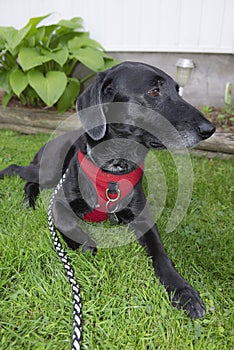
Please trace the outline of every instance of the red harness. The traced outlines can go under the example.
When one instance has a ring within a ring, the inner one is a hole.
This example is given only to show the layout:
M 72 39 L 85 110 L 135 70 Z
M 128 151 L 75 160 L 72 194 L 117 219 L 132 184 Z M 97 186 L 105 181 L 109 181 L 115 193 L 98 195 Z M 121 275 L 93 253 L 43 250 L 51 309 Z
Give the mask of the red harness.
M 118 206 L 118 203 L 131 192 L 133 188 L 140 180 L 142 176 L 143 172 L 144 163 L 134 170 L 126 174 L 118 175 L 108 173 L 102 170 L 85 157 L 85 155 L 78 150 L 78 159 L 81 168 L 93 185 L 97 193 L 98 201 L 96 208 L 92 211 L 84 215 L 84 220 L 92 222 L 99 222 L 104 221 L 108 219 L 108 213 L 112 213 L 116 211 Z

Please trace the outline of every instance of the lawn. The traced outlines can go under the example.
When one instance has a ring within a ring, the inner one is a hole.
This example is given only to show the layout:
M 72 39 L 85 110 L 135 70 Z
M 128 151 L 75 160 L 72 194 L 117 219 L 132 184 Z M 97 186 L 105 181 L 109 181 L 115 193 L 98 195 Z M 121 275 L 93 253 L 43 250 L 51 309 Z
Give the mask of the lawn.
M 194 349 L 211 350 L 232 349 L 233 292 L 231 282 L 233 267 L 233 208 L 231 202 L 233 191 L 233 164 L 231 160 L 211 159 L 192 157 L 194 180 L 192 199 L 186 215 L 183 220 L 173 232 L 166 234 L 165 227 L 175 202 L 177 190 L 177 175 L 172 158 L 167 152 L 153 153 L 164 172 L 166 180 L 167 192 L 165 207 L 157 222 L 166 250 L 180 273 L 198 290 L 208 310 L 204 318 L 200 320 L 189 320 L 185 313 L 172 308 L 164 289 L 154 275 L 150 260 L 136 241 L 111 248 L 100 247 L 96 258 L 89 253 L 73 252 L 64 245 L 81 289 L 83 308 L 83 349 L 100 350 L 133 350 L 156 349 L 169 350 Z M 63 350 L 70 349 L 70 342 L 72 334 L 72 299 L 70 287 L 61 264 L 53 248 L 47 225 L 47 214 L 42 195 L 38 201 L 36 212 L 22 204 L 24 181 L 15 177 L 0 181 L 0 200 L 1 298 L 0 303 L 1 311 L 0 350 L 29 350 L 55 349 Z M 12 163 L 26 165 L 42 144 L 47 141 L 49 135 L 21 135 L 11 131 L 0 131 L 0 170 Z M 157 196 L 157 184 L 154 193 L 150 193 L 149 197 L 152 208 L 161 200 Z M 110 238 L 113 228 L 107 223 L 100 226 L 101 233 L 107 231 Z M 126 228 L 119 227 L 112 235 L 123 237 L 127 235 Z M 148 168 L 152 167 L 152 156 L 146 165 Z M 157 172 L 152 175 L 157 181 Z

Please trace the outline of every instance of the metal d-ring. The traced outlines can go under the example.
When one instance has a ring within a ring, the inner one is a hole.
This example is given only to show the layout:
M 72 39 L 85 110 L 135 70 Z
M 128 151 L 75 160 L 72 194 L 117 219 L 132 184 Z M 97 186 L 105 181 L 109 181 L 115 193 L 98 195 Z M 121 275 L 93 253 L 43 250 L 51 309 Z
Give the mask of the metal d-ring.
M 119 189 L 117 189 L 117 197 L 115 198 L 110 198 L 109 195 L 109 191 L 110 191 L 108 187 L 106 190 L 106 197 L 108 200 L 108 202 L 113 202 L 117 201 L 120 197 L 120 195 L 121 193 Z
M 113 208 L 115 209 L 110 209 L 109 206 L 111 202 L 109 200 L 106 204 L 106 207 L 107 213 L 111 213 L 109 214 L 114 213 L 118 210 L 118 206 L 119 208 L 118 204 Z
M 118 204 L 117 204 L 112 211 L 109 207 L 110 203 L 113 203 L 119 200 L 121 193 L 119 189 L 117 189 L 117 197 L 115 198 L 110 198 L 109 195 L 109 191 L 110 191 L 108 187 L 106 190 L 106 197 L 108 201 L 106 204 L 106 209 L 108 213 L 112 213 L 116 212 L 118 208 Z

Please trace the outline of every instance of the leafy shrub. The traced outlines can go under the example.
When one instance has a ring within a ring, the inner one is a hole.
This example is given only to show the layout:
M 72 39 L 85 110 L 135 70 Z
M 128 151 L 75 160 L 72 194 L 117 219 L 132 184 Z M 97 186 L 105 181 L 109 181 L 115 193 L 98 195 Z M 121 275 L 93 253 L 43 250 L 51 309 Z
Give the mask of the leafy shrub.
M 18 30 L 13 27 L 0 27 L 0 86 L 5 92 L 1 102 L 4 108 L 15 94 L 20 99 L 23 104 L 34 105 L 41 105 L 45 104 L 49 107 L 56 105 L 59 112 L 64 112 L 73 104 L 80 92 L 80 85 L 91 76 L 89 74 L 81 80 L 71 76 L 77 64 L 80 63 L 91 70 L 91 75 L 94 75 L 96 71 L 104 70 L 118 63 L 118 62 L 106 54 L 102 46 L 97 42 L 89 37 L 89 33 L 84 31 L 81 18 L 77 17 L 69 20 L 61 20 L 56 24 L 38 26 L 41 21 L 51 15 L 44 16 L 30 19 L 28 23 L 22 29 Z

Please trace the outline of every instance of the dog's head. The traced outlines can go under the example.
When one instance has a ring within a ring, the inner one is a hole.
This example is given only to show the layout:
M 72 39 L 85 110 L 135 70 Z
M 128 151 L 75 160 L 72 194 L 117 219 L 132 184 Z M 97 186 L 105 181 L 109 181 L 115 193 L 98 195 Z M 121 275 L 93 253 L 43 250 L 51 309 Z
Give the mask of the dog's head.
M 183 146 L 188 147 L 194 146 L 198 142 L 211 136 L 215 130 L 214 126 L 196 109 L 180 97 L 178 93 L 179 88 L 177 83 L 169 76 L 164 72 L 152 66 L 146 64 L 135 62 L 124 62 L 106 71 L 100 72 L 97 76 L 96 81 L 81 94 L 77 101 L 77 108 L 83 128 L 92 140 L 99 141 L 108 136 L 108 132 L 111 132 L 111 137 L 120 137 L 121 132 L 130 139 L 132 134 L 136 140 L 147 147 L 160 148 L 171 147 L 180 148 L 182 139 Z M 176 137 L 173 133 L 172 130 L 176 130 Z M 88 107 L 96 106 L 94 110 Z

